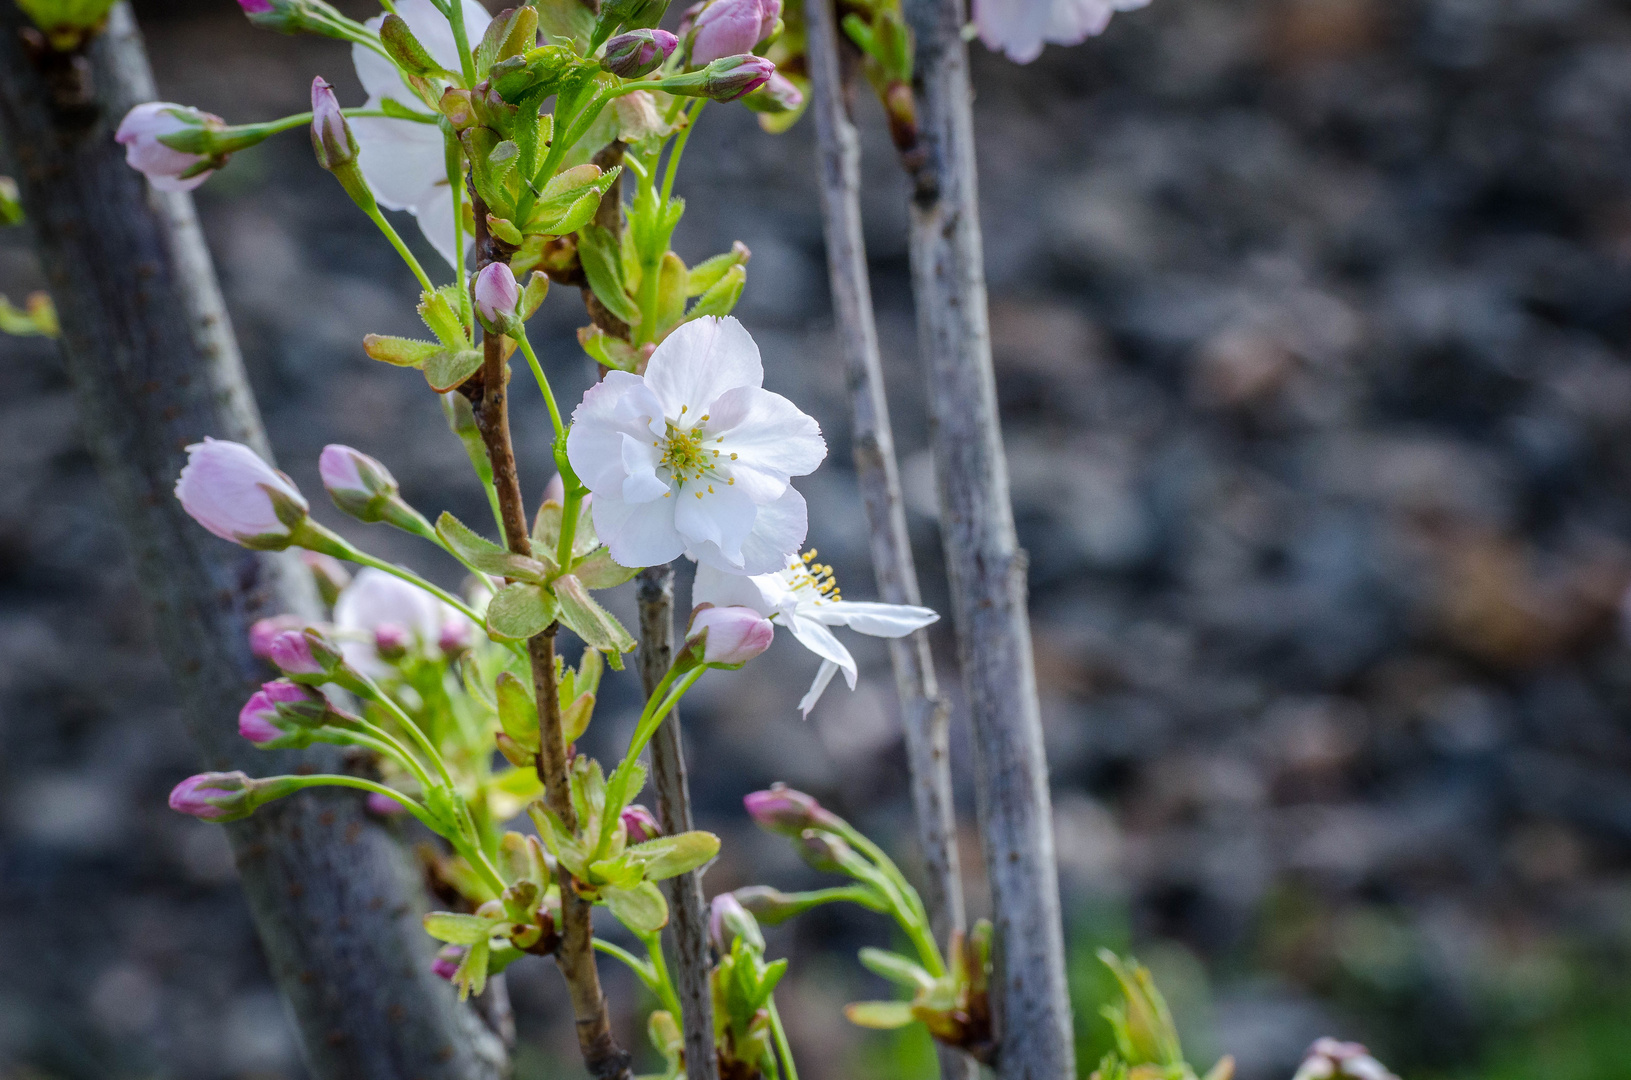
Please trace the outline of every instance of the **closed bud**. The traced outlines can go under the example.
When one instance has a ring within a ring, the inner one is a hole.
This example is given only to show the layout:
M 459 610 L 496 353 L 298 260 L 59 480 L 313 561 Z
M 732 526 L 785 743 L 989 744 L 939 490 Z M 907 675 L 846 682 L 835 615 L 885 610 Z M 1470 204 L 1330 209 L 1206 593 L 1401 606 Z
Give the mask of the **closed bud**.
M 287 34 L 308 33 L 343 39 L 347 39 L 349 21 L 334 8 L 321 0 L 238 0 L 240 8 L 255 26 Z
M 800 837 L 806 829 L 817 828 L 832 829 L 842 824 L 842 820 L 827 810 L 812 796 L 777 782 L 769 789 L 751 793 L 744 798 L 744 806 L 756 824 L 768 831 L 790 837 Z
M 1309 1049 L 1293 1080 L 1399 1080 L 1396 1076 L 1369 1053 L 1364 1045 L 1353 1042 L 1342 1042 L 1329 1037 L 1318 1039 Z
M 242 771 L 197 774 L 182 781 L 173 789 L 169 797 L 169 805 L 172 810 L 210 821 L 223 822 L 241 819 L 248 816 L 255 808 L 249 794 L 253 783 Z
M 807 829 L 799 837 L 798 852 L 808 865 L 819 871 L 831 873 L 847 873 L 845 864 L 855 856 L 847 842 L 837 835 L 816 829 Z
M 380 817 L 395 817 L 407 812 L 407 808 L 401 803 L 395 799 L 377 792 L 369 792 L 365 801 L 365 805 L 368 811 Z
M 477 315 L 484 328 L 493 333 L 505 333 L 514 328 L 517 320 L 517 310 L 521 297 L 521 290 L 511 268 L 505 262 L 494 262 L 483 268 L 476 276 L 472 292 Z
M 655 70 L 665 62 L 677 47 L 678 38 L 668 31 L 652 28 L 643 28 L 617 35 L 607 42 L 601 61 L 602 68 L 608 72 L 623 78 L 638 78 Z
M 704 665 L 729 668 L 738 667 L 765 651 L 774 639 L 774 627 L 768 619 L 753 609 L 739 606 L 719 607 L 703 604 L 693 612 L 688 629 L 686 646 L 689 653 Z
M 322 676 L 326 674 L 324 667 L 313 654 L 310 643 L 303 630 L 290 630 L 276 636 L 269 644 L 269 659 L 286 675 L 297 678 Z
M 270 644 L 277 636 L 291 630 L 298 631 L 305 627 L 306 621 L 300 617 L 292 614 L 282 614 L 258 620 L 249 629 L 249 642 L 252 654 L 258 658 L 266 660 L 271 660 Z
M 709 929 L 711 942 L 721 955 L 729 955 L 736 939 L 740 938 L 750 947 L 759 953 L 764 950 L 765 942 L 757 922 L 732 893 L 722 893 L 713 898 L 710 908 Z
M 386 14 L 378 30 L 381 43 L 398 67 L 410 75 L 422 77 L 444 73 L 442 67 L 415 36 L 408 23 L 397 14 Z
M 286 679 L 270 681 L 249 698 L 239 714 L 238 728 L 240 735 L 259 746 L 266 747 L 296 742 L 303 733 L 322 725 L 332 712 L 329 702 L 321 693 Z
M 629 843 L 641 843 L 662 836 L 661 828 L 652 812 L 641 804 L 634 804 L 625 808 L 620 815 L 625 828 Z
M 319 472 L 326 490 L 337 507 L 344 512 L 364 522 L 377 522 L 386 519 L 391 502 L 398 497 L 399 486 L 394 477 L 381 462 L 362 452 L 340 444 L 330 444 L 324 448 L 319 459 Z
M 739 903 L 761 923 L 775 925 L 808 909 L 809 905 L 782 891 L 768 886 L 749 886 L 735 890 L 735 895 Z
M 318 76 L 312 83 L 311 96 L 313 118 L 311 126 L 312 143 L 319 165 L 326 170 L 334 172 L 354 164 L 358 155 L 358 144 L 347 123 L 331 85 Z
M 700 70 L 663 79 L 655 83 L 654 87 L 674 95 L 710 98 L 722 102 L 734 101 L 762 86 L 775 72 L 775 65 L 765 58 L 745 53 L 716 59 Z
M 448 981 L 452 981 L 456 974 L 468 951 L 468 946 L 456 945 L 449 944 L 442 947 L 435 956 L 431 968 L 434 974 Z
M 221 118 L 194 108 L 166 102 L 149 102 L 133 107 L 116 130 L 115 141 L 126 147 L 127 164 L 145 175 L 155 189 L 170 192 L 190 191 L 203 183 L 214 170 L 225 164 L 226 156 L 214 150 L 211 142 L 226 126 Z
M 187 448 L 189 458 L 178 479 L 174 491 L 187 513 L 212 533 L 255 550 L 281 550 L 293 542 L 295 529 L 305 523 L 310 507 L 290 479 L 264 462 L 253 450 L 243 444 L 208 438 Z
M 467 653 L 474 647 L 476 640 L 474 624 L 462 617 L 448 620 L 442 624 L 438 636 L 438 648 L 448 658 L 452 659 Z
M 395 623 L 386 622 L 375 625 L 374 638 L 375 650 L 381 659 L 388 661 L 399 660 L 405 656 L 413 641 L 413 636 L 407 628 Z
M 655 27 L 661 20 L 668 7 L 669 0 L 603 0 L 595 31 L 595 42 L 602 40 L 620 28 L 630 30 Z
M 691 67 L 701 67 L 721 58 L 750 53 L 774 31 L 782 7 L 778 0 L 711 0 L 695 18 L 690 34 L 688 61 Z

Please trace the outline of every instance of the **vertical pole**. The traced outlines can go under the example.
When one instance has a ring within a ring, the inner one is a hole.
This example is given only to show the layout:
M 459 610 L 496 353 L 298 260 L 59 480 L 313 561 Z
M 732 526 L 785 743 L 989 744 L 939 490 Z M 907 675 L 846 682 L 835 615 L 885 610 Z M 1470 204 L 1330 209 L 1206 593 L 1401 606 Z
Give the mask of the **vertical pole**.
M 214 538 L 186 516 L 171 490 L 189 444 L 207 435 L 247 443 L 269 459 L 268 448 L 189 195 L 157 193 L 125 163 L 113 131 L 127 109 L 156 96 L 141 41 L 126 5 L 114 8 L 105 32 L 83 53 L 55 53 L 39 41 L 16 4 L 0 3 L 0 143 L 9 152 L 63 330 L 62 347 L 89 450 L 127 538 L 160 645 L 182 695 L 186 720 L 209 768 L 255 772 L 338 771 L 341 757 L 333 748 L 266 754 L 238 737 L 232 717 L 270 671 L 248 651 L 247 630 L 256 618 L 280 612 L 319 615 L 313 585 L 292 553 L 254 553 Z M 389 835 L 350 793 L 310 792 L 267 806 L 251 818 L 225 827 L 273 975 L 292 1007 L 310 1072 L 319 1080 L 494 1080 L 508 1071 L 503 1047 L 430 970 L 431 946 L 418 921 L 422 903 L 413 868 Z
M 975 753 L 977 802 L 994 906 L 996 949 L 993 989 L 999 1075 L 1005 1080 L 1068 1080 L 1075 1070 L 1047 774 L 1026 603 L 1026 558 L 1017 544 L 991 359 L 973 136 L 972 97 L 961 0 L 905 0 L 906 15 L 917 38 L 916 68 L 923 157 L 912 178 L 910 251 L 920 344 L 928 378 L 932 448 L 937 479 L 941 526 Z

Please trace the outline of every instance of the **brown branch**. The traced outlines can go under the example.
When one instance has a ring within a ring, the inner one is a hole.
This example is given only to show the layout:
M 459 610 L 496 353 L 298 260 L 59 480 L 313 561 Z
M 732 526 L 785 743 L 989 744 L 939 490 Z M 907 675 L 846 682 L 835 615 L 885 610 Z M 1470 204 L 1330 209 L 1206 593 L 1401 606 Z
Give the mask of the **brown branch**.
M 581 1053 L 591 1075 L 598 1080 L 631 1080 L 630 1055 L 615 1043 L 593 953 L 592 904 L 578 895 L 570 872 L 562 863 L 556 871 L 562 902 L 561 941 L 554 955 L 567 984 Z M 515 554 L 530 555 L 532 551 L 507 415 L 507 369 L 501 335 L 484 336 L 484 359 L 475 411 L 477 422 L 492 464 L 507 546 Z M 537 767 L 547 804 L 571 831 L 578 827 L 572 800 L 555 665 L 555 623 L 527 643 L 539 716 L 541 748 Z M 485 229 L 486 207 L 473 192 L 478 271 L 506 255 Z
M 681 1003 L 687 1080 L 718 1080 L 718 1064 L 714 1050 L 713 1007 L 709 976 L 711 966 L 701 869 L 674 877 L 665 883 L 671 910 L 670 929 L 676 955 L 676 989 Z M 643 569 L 638 577 L 641 677 L 648 698 L 671 665 L 674 639 L 673 614 L 673 567 L 666 565 Z M 679 709 L 675 707 L 655 733 L 649 746 L 659 825 L 670 836 L 693 828 Z
M 996 925 L 993 991 L 999 1075 L 1004 1080 L 1064 1080 L 1075 1075 L 1071 1012 L 1064 971 L 1064 952 L 1047 773 L 1027 611 L 1025 554 L 1017 544 L 991 359 L 973 137 L 972 97 L 961 0 L 904 0 L 917 43 L 916 65 L 923 166 L 917 170 L 910 210 L 910 251 L 921 351 L 926 369 L 941 530 L 974 739 L 977 802 Z

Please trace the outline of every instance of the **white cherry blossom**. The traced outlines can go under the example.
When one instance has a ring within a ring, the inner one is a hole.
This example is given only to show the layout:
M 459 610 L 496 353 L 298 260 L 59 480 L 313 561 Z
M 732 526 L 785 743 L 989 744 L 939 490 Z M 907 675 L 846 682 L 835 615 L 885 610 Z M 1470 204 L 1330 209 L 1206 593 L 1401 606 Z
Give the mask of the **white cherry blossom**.
M 651 355 L 644 376 L 614 370 L 587 392 L 574 413 L 566 448 L 574 470 L 593 494 L 593 524 L 613 560 L 626 567 L 658 566 L 683 554 L 730 575 L 776 572 L 804 541 L 807 525 L 807 505 L 788 480 L 814 471 L 827 451 L 817 423 L 786 398 L 762 388 L 763 371 L 757 346 L 739 322 L 730 317 L 697 319 L 676 329 Z
M 371 567 L 361 570 L 336 598 L 333 616 L 342 653 L 351 666 L 373 678 L 386 678 L 394 669 L 379 657 L 374 643 L 382 627 L 401 633 L 411 641 L 410 648 L 426 658 L 437 656 L 443 634 L 451 630 L 461 633 L 474 626 L 463 614 L 429 593 L 386 572 Z
M 1002 52 L 1015 62 L 1028 63 L 1039 56 L 1045 44 L 1073 45 L 1105 31 L 1114 13 L 1130 11 L 1146 7 L 1151 0 L 973 0 L 974 22 L 981 39 L 989 49 Z
M 457 246 L 452 190 L 447 179 L 443 133 L 437 124 L 387 118 L 363 117 L 349 120 L 359 147 L 358 165 L 382 207 L 412 212 L 427 239 L 451 266 L 456 262 Z M 430 55 L 449 71 L 460 71 L 460 61 L 449 20 L 428 0 L 399 0 L 395 9 Z M 368 95 L 364 108 L 378 109 L 385 97 L 413 109 L 428 112 L 389 60 L 361 44 L 353 45 L 352 56 L 358 77 Z M 463 0 L 467 36 L 472 46 L 480 40 L 492 18 L 476 0 Z M 377 31 L 385 17 L 382 13 L 364 24 Z
M 857 667 L 852 654 L 827 627 L 842 626 L 873 637 L 899 638 L 939 620 L 934 610 L 917 606 L 843 600 L 829 566 L 817 562 L 814 548 L 801 556 L 792 556 L 778 572 L 747 577 L 722 573 L 706 565 L 699 565 L 693 586 L 692 603 L 750 607 L 788 630 L 804 646 L 823 660 L 809 691 L 798 705 L 806 718 L 834 676 L 841 669 L 851 690 L 857 683 Z

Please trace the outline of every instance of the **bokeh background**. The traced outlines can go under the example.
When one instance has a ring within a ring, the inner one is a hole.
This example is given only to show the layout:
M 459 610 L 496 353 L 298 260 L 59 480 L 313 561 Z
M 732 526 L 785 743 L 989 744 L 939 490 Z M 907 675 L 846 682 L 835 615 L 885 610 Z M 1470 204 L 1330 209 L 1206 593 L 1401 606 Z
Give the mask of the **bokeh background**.
M 998 380 L 1032 600 L 1084 1076 L 1106 1044 L 1099 945 L 1132 950 L 1157 970 L 1199 1064 L 1233 1052 L 1246 1080 L 1286 1077 L 1313 1036 L 1360 1037 L 1406 1078 L 1604 1080 L 1631 1075 L 1631 665 L 1618 614 L 1631 567 L 1631 12 L 1613 0 L 1157 0 L 1093 41 L 1020 68 L 974 49 L 983 206 Z M 80 439 L 63 371 L 47 342 L 0 338 L 0 1022 L 0 1077 L 297 1080 L 303 1072 L 217 831 L 165 810 L 165 791 L 195 766 L 123 552 Z M 197 198 L 279 462 L 312 492 L 319 447 L 340 440 L 386 459 L 419 507 L 482 520 L 482 498 L 423 381 L 364 358 L 364 332 L 412 332 L 411 278 L 294 133 L 237 157 Z M 853 598 L 873 595 L 832 331 L 808 124 L 770 138 L 740 109 L 708 110 L 678 185 L 690 204 L 675 245 L 692 262 L 742 239 L 754 252 L 740 315 L 761 342 L 770 384 L 819 417 L 834 452 L 805 490 L 815 544 Z M 860 638 L 861 688 L 831 691 L 808 723 L 793 708 L 816 661 L 787 641 L 741 674 L 705 679 L 686 707 L 699 823 L 727 838 L 708 888 L 815 882 L 786 848 L 748 826 L 739 797 L 777 778 L 815 792 L 911 861 L 912 827 L 886 655 Z M 313 73 L 360 101 L 342 45 L 252 32 L 229 0 L 138 2 L 163 96 L 247 122 L 301 110 Z M 782 1005 L 814 1080 L 932 1076 L 926 1044 L 849 1029 L 838 1007 L 879 990 L 852 960 L 858 945 L 888 943 L 888 928 L 864 913 L 824 912 L 771 935 L 772 952 L 795 960 Z M 875 108 L 863 101 L 868 232 L 888 377 L 926 595 L 944 602 L 904 245 L 904 189 Z M 579 1076 L 557 973 L 541 961 L 511 968 L 523 1078 Z M 571 290 L 557 290 L 534 332 L 569 399 L 591 378 L 572 333 L 586 318 Z M 327 523 L 451 583 L 450 567 L 408 541 L 318 508 Z M 548 479 L 544 412 L 521 393 L 516 420 L 528 487 Z M 40 284 L 23 231 L 0 234 L 0 290 L 16 298 Z M 592 736 L 609 747 L 633 722 L 628 689 L 605 703 Z M 623 1038 L 640 1043 L 633 988 L 612 975 Z M 973 908 L 987 908 L 975 832 L 963 844 Z M 972 819 L 966 727 L 956 720 L 963 817 Z M 957 695 L 949 627 L 934 633 L 946 687 Z

